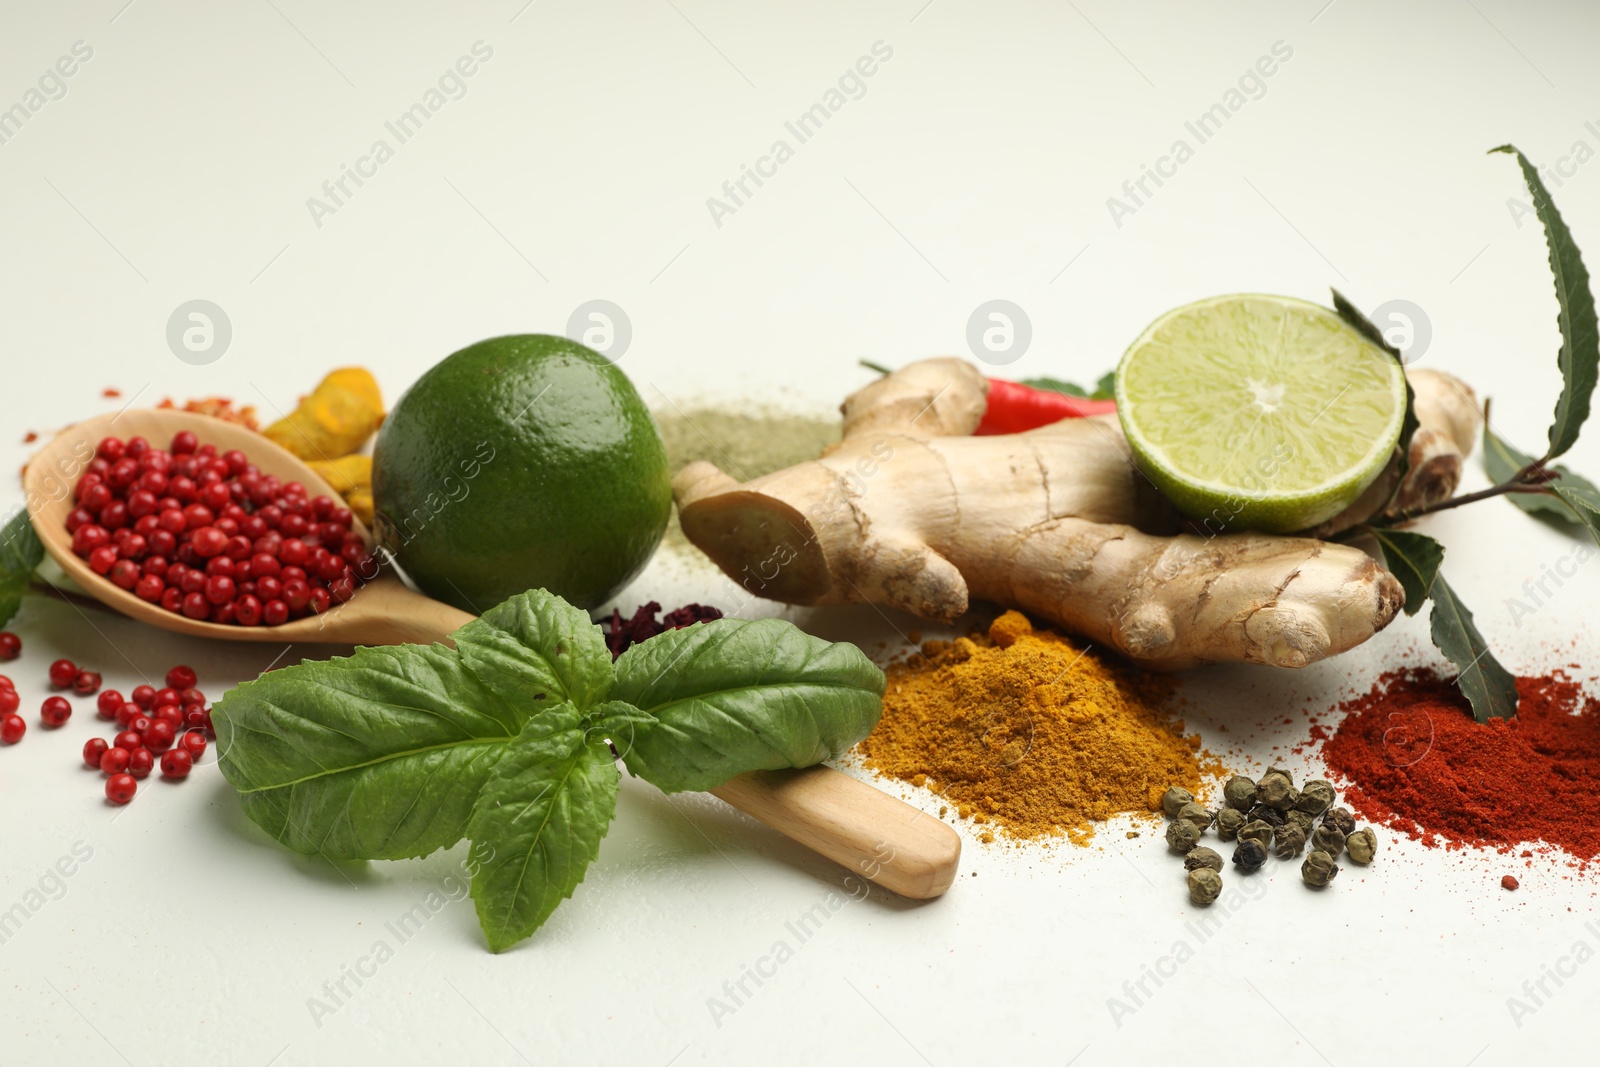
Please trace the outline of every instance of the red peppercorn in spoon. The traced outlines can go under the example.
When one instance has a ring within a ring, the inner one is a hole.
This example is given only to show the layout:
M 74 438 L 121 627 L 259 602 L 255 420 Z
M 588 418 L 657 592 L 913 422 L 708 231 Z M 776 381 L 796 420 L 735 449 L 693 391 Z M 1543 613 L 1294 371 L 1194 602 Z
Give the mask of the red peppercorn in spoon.
M 124 614 L 171 631 L 237 641 L 379 644 L 440 641 L 473 617 L 406 588 L 396 577 L 367 566 L 359 576 L 348 560 L 370 558 L 372 537 L 327 484 L 298 458 L 246 427 L 172 410 L 135 410 L 93 419 L 66 430 L 30 461 L 24 480 L 36 532 L 49 554 L 84 590 Z M 274 495 L 293 482 L 304 488 L 304 512 L 292 523 Z M 121 561 L 137 562 L 140 573 L 117 580 L 112 572 Z M 284 537 L 283 526 L 314 532 L 314 537 Z

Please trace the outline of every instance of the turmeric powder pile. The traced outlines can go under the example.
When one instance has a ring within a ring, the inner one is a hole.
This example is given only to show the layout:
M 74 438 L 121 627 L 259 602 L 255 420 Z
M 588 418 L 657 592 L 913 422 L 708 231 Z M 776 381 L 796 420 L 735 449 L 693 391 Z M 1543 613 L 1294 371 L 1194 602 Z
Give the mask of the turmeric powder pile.
M 920 655 L 890 667 L 881 723 L 859 746 L 869 768 L 939 793 L 961 816 L 996 827 L 1009 838 L 1026 839 L 1064 835 L 1077 845 L 1093 836 L 1094 824 L 1120 814 L 1158 812 L 1161 793 L 1174 784 L 1199 794 L 1202 778 L 1221 774 L 1222 766 L 1162 708 L 1171 694 L 1171 682 L 1097 656 L 1055 633 L 1034 630 L 1024 615 L 1010 610 L 993 622 L 987 634 L 923 645 Z

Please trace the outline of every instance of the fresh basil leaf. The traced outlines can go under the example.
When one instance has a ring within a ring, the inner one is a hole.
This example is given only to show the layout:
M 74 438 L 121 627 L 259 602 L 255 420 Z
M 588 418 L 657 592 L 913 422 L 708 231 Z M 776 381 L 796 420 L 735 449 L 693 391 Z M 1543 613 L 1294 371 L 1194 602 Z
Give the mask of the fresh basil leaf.
M 625 761 L 629 771 L 667 792 L 711 789 L 746 771 L 810 766 L 841 755 L 873 729 L 880 716 L 885 677 L 855 645 L 823 642 L 780 620 L 721 620 L 671 631 L 631 647 L 616 661 L 617 681 L 611 695 L 652 717 L 636 726 Z
M 1582 512 L 1567 502 L 1569 496 L 1577 500 L 1590 502 L 1591 508 L 1600 508 L 1600 488 L 1561 464 L 1548 468 L 1561 476 L 1557 480 L 1548 484 L 1549 493 L 1507 493 L 1503 496 L 1526 513 L 1552 516 L 1566 523 L 1589 525 Z M 1495 484 L 1504 484 L 1533 462 L 1533 458 L 1521 452 L 1494 433 L 1485 419 L 1483 434 L 1484 471 Z
M 1393 490 L 1382 511 L 1386 511 L 1395 503 L 1409 469 L 1409 450 L 1412 439 L 1420 424 L 1414 410 L 1415 394 L 1408 377 L 1404 372 L 1404 363 L 1401 351 L 1388 342 L 1380 329 L 1336 289 L 1331 289 L 1334 307 L 1338 315 L 1367 339 L 1392 356 L 1400 366 L 1405 387 L 1405 407 L 1401 430 L 1396 446 L 1396 473 Z
M 471 816 L 469 832 L 477 852 L 489 854 L 473 876 L 472 891 L 479 920 L 491 950 L 498 953 L 530 936 L 577 887 L 594 858 L 615 814 L 619 776 L 604 740 L 587 740 L 581 711 L 568 704 L 536 715 L 507 748 L 484 787 Z
M 1382 549 L 1387 567 L 1399 580 L 1406 595 L 1404 610 L 1407 615 L 1415 615 L 1428 599 L 1444 555 L 1444 548 L 1437 540 L 1423 534 L 1374 526 L 1372 533 Z
M 1495 659 L 1474 623 L 1472 614 L 1459 600 L 1442 575 L 1436 575 L 1432 585 L 1431 636 L 1435 644 L 1458 670 L 1457 684 L 1469 700 L 1476 720 L 1481 723 L 1495 717 L 1508 718 L 1516 714 L 1519 699 L 1513 676 Z
M 516 595 L 455 632 L 451 637 L 469 670 L 508 701 L 531 710 L 569 702 L 582 711 L 603 699 L 613 680 L 612 660 L 601 631 L 584 612 L 542 588 Z
M 336 859 L 392 859 L 423 856 L 462 839 L 474 804 L 506 742 L 519 735 L 528 716 L 464 669 L 456 653 L 441 645 L 359 648 L 353 656 L 274 670 L 227 693 L 213 709 L 221 771 L 240 794 L 247 815 L 291 850 Z
M 20 508 L 0 529 L 0 626 L 7 624 L 21 607 L 22 597 L 44 556 L 44 550 L 31 523 L 31 517 L 26 508 Z
M 1490 151 L 1515 155 L 1544 231 L 1558 304 L 1558 322 L 1562 339 L 1558 360 L 1565 386 L 1555 408 L 1546 459 L 1562 455 L 1572 447 L 1590 411 L 1591 396 L 1600 373 L 1600 329 L 1588 274 L 1578 248 L 1534 166 L 1514 145 L 1506 144 Z
M 625 702 L 613 700 L 597 706 L 591 710 L 588 723 L 591 738 L 604 738 L 610 742 L 618 758 L 625 762 L 632 751 L 635 739 L 641 729 L 652 727 L 656 724 L 656 717 Z

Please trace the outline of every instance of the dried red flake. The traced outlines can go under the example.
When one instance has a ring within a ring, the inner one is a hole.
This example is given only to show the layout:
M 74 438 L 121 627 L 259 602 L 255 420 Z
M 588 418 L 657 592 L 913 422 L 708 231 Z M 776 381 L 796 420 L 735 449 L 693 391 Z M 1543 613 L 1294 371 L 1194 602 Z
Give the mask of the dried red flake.
M 1487 847 L 1509 855 L 1563 850 L 1582 868 L 1600 856 L 1600 822 L 1594 816 L 1592 799 L 1600 789 L 1600 700 L 1584 694 L 1580 685 L 1560 670 L 1544 676 L 1516 678 L 1520 706 L 1516 718 L 1477 723 L 1455 682 L 1425 670 L 1384 674 L 1370 692 L 1339 707 L 1345 716 L 1320 751 L 1332 772 L 1347 781 L 1346 803 L 1366 819 L 1418 839 L 1431 848 Z
M 637 609 L 632 618 L 624 619 L 619 610 L 614 609 L 612 618 L 606 626 L 606 641 L 614 660 L 632 645 L 656 636 L 668 630 L 683 628 L 698 622 L 706 622 L 722 618 L 723 614 L 719 609 L 698 604 L 689 604 L 671 611 L 659 623 L 656 618 L 661 609 L 659 602 L 651 601 Z

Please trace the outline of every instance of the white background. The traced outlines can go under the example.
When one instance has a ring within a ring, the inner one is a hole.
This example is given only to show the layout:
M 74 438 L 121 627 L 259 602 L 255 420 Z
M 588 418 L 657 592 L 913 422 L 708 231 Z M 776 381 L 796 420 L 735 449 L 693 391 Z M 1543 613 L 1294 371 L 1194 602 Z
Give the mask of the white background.
M 9 0 L 0 34 L 0 108 L 14 103 L 79 39 L 95 54 L 0 152 L 0 466 L 24 461 L 23 438 L 111 408 L 103 386 L 136 400 L 230 394 L 274 417 L 334 364 L 373 366 L 391 399 L 445 353 L 499 332 L 561 332 L 576 305 L 600 297 L 626 308 L 635 337 L 622 362 L 652 405 L 723 394 L 829 407 L 868 378 L 855 364 L 962 351 L 972 308 L 997 296 L 1027 309 L 1034 343 L 1008 374 L 1095 378 L 1162 309 L 1219 292 L 1259 289 L 1323 300 L 1333 283 L 1366 308 L 1400 298 L 1424 308 L 1433 332 L 1423 364 L 1453 370 L 1495 400 L 1495 425 L 1523 449 L 1538 450 L 1558 387 L 1554 304 L 1538 227 L 1507 210 L 1520 189 L 1513 161 L 1484 151 L 1509 139 L 1551 164 L 1580 139 L 1599 149 L 1594 10 L 1574 2 L 1139 4 L 818 3 L 780 7 L 702 1 L 316 4 L 300 0 L 120 0 L 42 5 Z M 267 667 L 282 647 L 215 647 L 35 600 L 18 620 L 27 658 L 11 666 L 32 725 L 24 744 L 0 752 L 0 910 L 16 902 L 79 840 L 94 854 L 0 951 L 0 1028 L 8 1062 L 304 1064 L 360 1061 L 510 1063 L 958 1062 L 1131 1063 L 1198 1055 L 1261 1056 L 1280 1064 L 1519 1063 L 1588 1046 L 1600 965 L 1586 964 L 1518 1027 L 1506 1002 L 1581 941 L 1600 949 L 1593 873 L 1387 841 L 1379 863 L 1313 895 L 1287 864 L 1252 882 L 1257 895 L 1200 945 L 1175 859 L 1113 824 L 1090 849 L 967 845 L 960 880 L 944 900 L 916 907 L 878 892 L 846 906 L 720 1026 L 707 1007 L 805 911 L 844 887 L 845 873 L 703 796 L 671 800 L 626 781 L 615 827 L 578 894 L 530 942 L 498 958 L 485 952 L 469 901 L 448 904 L 332 1014 L 315 1020 L 307 1002 L 386 938 L 385 926 L 447 882 L 465 851 L 367 869 L 310 864 L 261 842 L 209 760 L 181 787 L 150 780 L 130 808 L 111 809 L 76 754 L 94 726 L 89 702 L 57 733 L 36 725 L 46 663 L 63 653 L 97 666 L 122 690 L 186 660 L 214 693 Z M 1522 673 L 1595 658 L 1593 567 L 1518 627 L 1504 602 L 1575 543 L 1496 500 L 1429 521 L 1450 552 L 1446 572 L 1509 667 Z M 1435 661 L 1423 619 L 1401 620 L 1357 652 L 1295 675 L 1213 669 L 1188 679 L 1192 725 L 1245 771 L 1306 737 L 1305 713 L 1362 690 L 1385 668 Z M 705 205 L 880 40 L 894 50 L 866 87 L 719 228 Z M 334 178 L 480 39 L 494 56 L 363 188 L 317 226 L 306 203 Z M 1279 40 L 1294 53 L 1212 140 L 1118 227 L 1106 205 Z M 179 362 L 164 340 L 168 315 L 195 297 L 217 302 L 232 320 L 232 347 L 208 367 Z M 1553 194 L 1582 245 L 1600 250 L 1600 164 L 1584 163 Z M 623 601 L 728 598 L 727 582 L 661 562 Z M 1137 1013 L 1116 1020 L 1107 1002 L 1183 939 L 1196 951 Z M 821 633 L 893 642 L 911 623 L 862 610 L 790 615 Z M 1600 444 L 1575 449 L 1573 466 L 1600 476 Z

